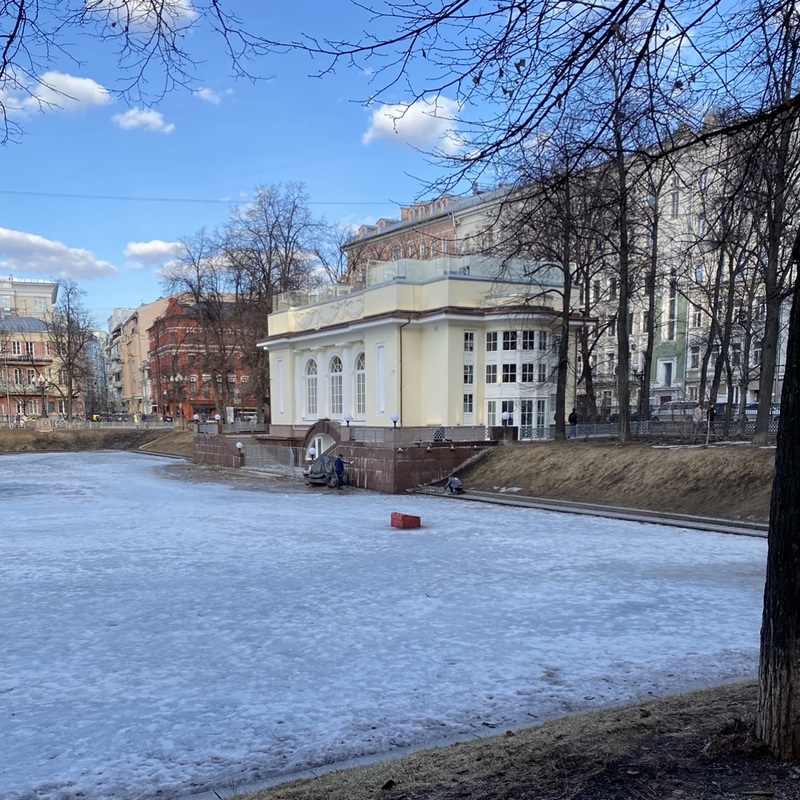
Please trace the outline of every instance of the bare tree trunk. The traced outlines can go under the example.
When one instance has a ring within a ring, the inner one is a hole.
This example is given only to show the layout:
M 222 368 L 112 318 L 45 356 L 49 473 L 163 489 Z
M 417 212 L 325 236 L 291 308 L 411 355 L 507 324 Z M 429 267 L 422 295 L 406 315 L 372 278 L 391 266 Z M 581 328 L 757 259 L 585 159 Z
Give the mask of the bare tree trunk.
M 558 363 L 556 397 L 556 409 L 554 439 L 561 441 L 566 441 L 565 417 L 566 413 L 566 392 L 568 375 L 569 335 L 569 325 L 571 313 L 572 284 L 571 261 L 571 234 L 570 223 L 572 218 L 572 214 L 567 214 L 565 219 L 562 240 L 563 290 L 562 289 L 561 334 L 558 350 Z M 568 174 L 565 184 L 565 190 L 566 194 L 565 207 L 571 210 L 570 177 Z
M 630 416 L 630 343 L 628 320 L 631 292 L 629 218 L 629 202 L 627 165 L 620 127 L 617 119 L 615 126 L 616 163 L 618 179 L 619 227 L 619 293 L 617 321 L 618 362 L 617 391 L 619 410 L 619 440 L 626 443 L 631 439 Z
M 790 761 L 800 758 L 800 693 L 797 689 L 800 678 L 800 273 L 795 282 L 787 345 L 787 356 L 777 443 L 775 475 L 771 502 L 766 579 L 761 635 L 761 649 L 759 675 L 759 694 L 756 731 L 758 735 L 777 758 Z M 792 256 L 795 265 L 800 265 L 800 231 L 795 238 Z

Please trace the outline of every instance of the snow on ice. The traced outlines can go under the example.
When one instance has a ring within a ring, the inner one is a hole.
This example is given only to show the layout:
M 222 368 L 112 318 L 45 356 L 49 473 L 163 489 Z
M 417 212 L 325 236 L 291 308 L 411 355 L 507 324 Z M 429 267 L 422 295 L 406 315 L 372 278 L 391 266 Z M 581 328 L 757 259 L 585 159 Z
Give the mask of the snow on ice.
M 752 677 L 756 670 L 766 542 L 758 539 L 418 496 L 385 496 L 361 491 L 333 492 L 265 481 L 266 492 L 225 482 L 185 480 L 188 469 L 155 457 L 122 453 L 12 455 L 0 457 L 4 519 L 0 534 L 0 618 L 4 641 L 0 669 L 0 795 L 6 800 L 115 800 L 178 796 L 253 783 L 313 767 L 518 728 L 555 716 Z M 419 515 L 424 527 L 411 531 L 390 527 L 392 511 Z

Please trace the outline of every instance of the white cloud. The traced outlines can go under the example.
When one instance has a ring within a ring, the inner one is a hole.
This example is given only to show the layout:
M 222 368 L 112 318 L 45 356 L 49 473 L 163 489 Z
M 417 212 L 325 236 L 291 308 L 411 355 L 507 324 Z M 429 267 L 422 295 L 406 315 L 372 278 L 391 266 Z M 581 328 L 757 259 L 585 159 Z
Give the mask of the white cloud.
M 151 109 L 133 108 L 122 114 L 117 114 L 112 117 L 112 121 L 123 129 L 127 130 L 143 128 L 152 132 L 167 134 L 172 133 L 175 128 L 174 124 L 166 123 L 161 113 Z
M 222 99 L 220 95 L 212 89 L 205 87 L 201 87 L 194 92 L 195 95 L 206 102 L 216 105 L 220 104 Z
M 147 242 L 129 242 L 125 249 L 125 254 L 131 261 L 128 265 L 133 268 L 141 268 L 154 265 L 161 265 L 174 259 L 180 250 L 181 246 L 180 242 L 165 242 L 161 240 L 154 240 Z
M 21 81 L 17 81 L 15 91 L 0 92 L 0 99 L 6 107 L 27 114 L 39 111 L 61 110 L 74 113 L 84 111 L 91 107 L 106 105 L 111 102 L 111 96 L 108 90 L 92 79 L 78 77 L 54 71 L 49 71 L 42 74 L 38 83 L 29 85 Z
M 455 153 L 461 146 L 461 141 L 454 131 L 454 127 L 457 121 L 459 106 L 457 102 L 441 95 L 429 100 L 422 99 L 411 104 L 382 105 L 373 111 L 369 128 L 362 137 L 363 144 L 368 145 L 383 138 L 394 143 L 408 144 L 421 148 L 436 147 L 446 153 Z
M 86 7 L 89 12 L 100 14 L 113 26 L 122 26 L 126 31 L 132 28 L 152 30 L 161 27 L 172 28 L 193 23 L 198 17 L 198 13 L 190 0 L 162 0 L 156 4 L 151 0 L 86 0 Z
M 60 242 L 49 240 L 34 234 L 0 228 L 0 268 L 5 272 L 13 274 L 30 273 L 39 276 L 84 280 L 110 276 L 118 273 L 118 269 L 108 262 L 97 259 L 90 251 L 77 248 L 72 248 Z

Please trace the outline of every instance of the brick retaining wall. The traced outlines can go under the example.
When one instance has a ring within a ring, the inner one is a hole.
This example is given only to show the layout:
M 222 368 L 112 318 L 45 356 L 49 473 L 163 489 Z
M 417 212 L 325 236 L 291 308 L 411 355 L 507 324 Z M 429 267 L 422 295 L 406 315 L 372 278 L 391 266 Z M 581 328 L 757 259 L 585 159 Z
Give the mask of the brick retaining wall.
M 366 443 L 343 442 L 329 452 L 333 456 L 341 452 L 346 461 L 352 462 L 347 468 L 353 486 L 391 494 L 402 493 L 417 486 L 444 479 L 465 462 L 489 446 L 485 441 L 478 444 L 457 443 L 427 446 L 397 447 L 378 446 Z M 237 438 L 208 434 L 199 434 L 194 437 L 195 453 L 193 463 L 235 468 L 247 466 L 240 457 L 235 445 L 242 437 Z M 245 443 L 250 447 L 257 446 L 258 440 L 250 439 Z M 270 443 L 273 447 L 277 442 L 273 439 Z

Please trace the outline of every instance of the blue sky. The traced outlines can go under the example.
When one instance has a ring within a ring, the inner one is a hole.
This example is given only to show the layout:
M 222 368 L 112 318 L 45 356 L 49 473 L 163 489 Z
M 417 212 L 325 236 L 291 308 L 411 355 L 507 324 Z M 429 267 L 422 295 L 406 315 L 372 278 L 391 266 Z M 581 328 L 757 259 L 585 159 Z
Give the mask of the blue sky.
M 0 273 L 25 278 L 74 278 L 87 293 L 85 302 L 102 328 L 114 307 L 136 307 L 164 294 L 157 271 L 169 258 L 172 244 L 204 227 L 211 229 L 227 220 L 235 202 L 245 202 L 258 186 L 291 181 L 304 182 L 315 214 L 334 222 L 355 225 L 399 215 L 399 206 L 430 195 L 424 184 L 440 175 L 423 151 L 449 146 L 452 123 L 415 108 L 393 129 L 383 106 L 366 107 L 358 101 L 368 95 L 370 74 L 356 69 L 342 69 L 322 79 L 309 76 L 317 66 L 300 55 L 270 56 L 253 67 L 267 79 L 256 83 L 233 79 L 219 41 L 200 29 L 189 37 L 188 50 L 203 57 L 191 88 L 175 90 L 151 107 L 124 101 L 105 91 L 114 88 L 119 73 L 97 41 L 71 37 L 81 65 L 61 57 L 46 66 L 46 84 L 65 93 L 55 96 L 42 85 L 29 82 L 29 92 L 55 104 L 42 110 L 0 82 L 0 97 L 25 134 L 0 149 Z M 364 14 L 346 3 L 299 0 L 286 9 L 264 3 L 232 2 L 260 33 L 277 38 L 296 38 L 304 28 L 346 35 L 364 27 Z M 455 105 L 442 98 L 446 112 L 455 113 Z M 174 0 L 191 14 L 190 0 Z M 394 103 L 408 101 L 399 88 Z

